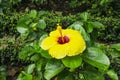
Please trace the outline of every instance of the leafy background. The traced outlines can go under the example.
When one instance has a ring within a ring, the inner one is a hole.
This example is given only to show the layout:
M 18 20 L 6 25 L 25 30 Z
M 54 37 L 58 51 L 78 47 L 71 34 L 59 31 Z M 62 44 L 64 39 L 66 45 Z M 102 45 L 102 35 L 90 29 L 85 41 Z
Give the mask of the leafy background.
M 120 65 L 120 32 L 119 34 L 120 29 L 119 25 L 120 25 L 120 0 L 97 0 L 99 1 L 93 0 L 56 0 L 0 0 L 0 76 L 1 80 L 17 80 L 15 79 L 22 80 L 43 80 L 47 79 L 48 80 L 52 78 L 54 80 L 56 79 L 61 80 L 105 80 L 118 80 L 120 77 L 120 69 L 119 71 Z M 71 28 L 80 31 L 84 37 L 87 43 L 88 49 L 83 53 L 86 55 L 78 56 L 74 57 L 79 59 L 74 61 L 74 58 L 70 58 L 70 60 L 77 63 L 74 66 L 69 63 L 69 57 L 62 60 L 56 60 L 51 58 L 47 51 L 42 50 L 39 46 L 40 42 L 46 37 L 49 32 L 56 29 L 56 24 L 58 23 L 64 27 L 62 28 Z M 110 59 L 110 64 L 109 62 Z

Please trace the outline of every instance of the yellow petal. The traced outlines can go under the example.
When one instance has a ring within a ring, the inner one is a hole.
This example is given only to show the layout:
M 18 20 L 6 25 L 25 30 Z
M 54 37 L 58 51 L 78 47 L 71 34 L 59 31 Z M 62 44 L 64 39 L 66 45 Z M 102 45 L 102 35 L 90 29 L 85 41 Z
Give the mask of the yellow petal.
M 59 37 L 60 36 L 60 32 L 57 30 L 50 32 L 49 36 L 50 34 L 50 37 Z
M 68 29 L 63 32 L 70 38 L 69 45 L 69 53 L 66 55 L 71 56 L 77 55 L 81 53 L 85 50 L 86 47 L 85 42 L 83 38 L 79 32 L 74 30 Z
M 73 44 L 72 40 L 69 44 L 70 48 L 69 46 L 69 53 L 66 55 L 70 56 L 74 56 L 77 55 L 81 53 L 85 50 L 85 46 L 86 47 L 84 42 L 83 41 L 79 41 L 75 40 Z
M 53 57 L 59 59 L 64 58 L 68 52 L 69 48 L 68 44 L 67 43 L 65 44 L 58 44 L 49 49 L 49 54 Z
M 45 50 L 47 50 L 56 44 L 57 44 L 57 39 L 53 37 L 48 37 L 44 39 L 41 44 L 41 48 Z

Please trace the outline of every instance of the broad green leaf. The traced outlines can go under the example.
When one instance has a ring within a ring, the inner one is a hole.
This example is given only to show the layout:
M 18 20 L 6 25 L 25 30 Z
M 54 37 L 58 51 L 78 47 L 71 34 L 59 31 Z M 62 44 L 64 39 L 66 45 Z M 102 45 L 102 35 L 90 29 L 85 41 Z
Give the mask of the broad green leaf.
M 30 64 L 27 68 L 27 74 L 31 74 L 33 71 L 35 67 L 35 64 Z
M 74 23 L 67 28 L 78 30 L 86 41 L 90 41 L 89 35 L 88 35 L 83 27 L 82 28 L 83 23 L 81 22 L 76 22 Z
M 24 33 L 28 32 L 28 28 L 22 27 L 17 27 L 17 31 L 22 34 L 26 34 Z
M 35 10 L 31 10 L 29 14 L 30 17 L 34 19 L 34 17 L 35 19 L 37 15 L 37 11 Z
M 49 80 L 53 77 L 58 74 L 63 70 L 64 70 L 65 67 L 64 66 L 62 63 L 56 60 L 51 60 L 46 64 L 45 69 L 44 75 L 45 79 Z
M 90 47 L 90 49 L 89 47 L 85 53 L 83 53 L 83 60 L 88 63 L 95 67 L 99 68 L 98 69 L 103 71 L 108 69 L 108 68 L 110 64 L 110 63 L 109 59 L 106 55 L 101 49 L 93 47 Z
M 107 74 L 112 80 L 118 80 L 118 76 L 117 75 L 114 71 L 115 70 L 109 70 L 108 69 Z
M 104 29 L 106 27 L 101 23 L 96 21 L 94 22 L 90 22 L 90 23 L 93 27 L 94 28 Z
M 46 27 L 46 22 L 42 19 L 40 19 L 37 25 L 38 28 L 44 30 Z
M 120 51 L 120 43 L 116 43 L 118 44 L 111 44 L 110 47 L 113 48 L 114 48 L 118 51 Z
M 76 55 L 78 56 L 67 57 L 63 58 L 62 61 L 65 66 L 70 68 L 73 69 L 74 69 L 80 66 L 82 62 L 82 59 L 80 55 Z

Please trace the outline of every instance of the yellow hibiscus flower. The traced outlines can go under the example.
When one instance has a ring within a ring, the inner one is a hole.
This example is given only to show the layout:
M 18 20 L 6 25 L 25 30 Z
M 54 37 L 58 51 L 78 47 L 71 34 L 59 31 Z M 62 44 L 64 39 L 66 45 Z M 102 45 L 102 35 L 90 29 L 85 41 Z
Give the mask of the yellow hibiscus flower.
M 48 50 L 50 55 L 54 58 L 59 59 L 63 58 L 67 56 L 73 56 L 77 55 L 81 53 L 85 50 L 86 46 L 86 44 L 83 38 L 79 32 L 75 30 L 69 29 L 61 29 L 63 28 L 59 25 L 57 25 L 57 29 L 54 31 L 50 32 L 49 36 L 45 38 L 42 42 L 40 46 L 41 46 L 42 49 L 47 50 Z

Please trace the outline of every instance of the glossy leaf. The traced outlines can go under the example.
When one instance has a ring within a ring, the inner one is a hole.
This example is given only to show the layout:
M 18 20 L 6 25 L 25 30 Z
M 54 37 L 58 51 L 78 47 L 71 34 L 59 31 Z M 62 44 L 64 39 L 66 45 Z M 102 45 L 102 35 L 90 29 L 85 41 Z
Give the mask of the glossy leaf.
M 83 54 L 83 60 L 88 63 L 95 67 L 96 67 L 101 70 L 103 71 L 108 69 L 108 68 L 110 64 L 110 63 L 109 59 L 101 49 L 93 47 L 92 47 L 88 48 L 88 50 L 84 53 Z
M 76 55 L 78 56 L 68 57 L 66 57 L 62 59 L 63 64 L 67 67 L 72 68 L 70 69 L 74 69 L 80 66 L 82 62 L 82 59 L 80 55 Z
M 49 80 L 62 71 L 65 67 L 64 68 L 63 63 L 62 65 L 59 61 L 55 60 L 51 60 L 46 64 L 45 69 L 44 75 L 45 79 Z
M 118 80 L 118 76 L 117 75 L 114 71 L 115 70 L 109 70 L 108 69 L 107 74 L 112 80 Z

